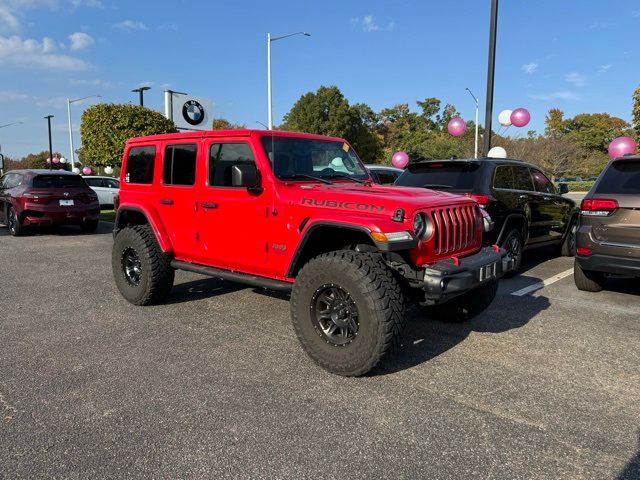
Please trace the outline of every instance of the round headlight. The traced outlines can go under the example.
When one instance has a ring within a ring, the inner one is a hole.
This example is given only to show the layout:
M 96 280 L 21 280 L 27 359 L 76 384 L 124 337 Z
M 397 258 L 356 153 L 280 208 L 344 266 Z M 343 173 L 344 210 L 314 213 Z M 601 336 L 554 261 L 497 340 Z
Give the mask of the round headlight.
M 423 238 L 426 231 L 426 223 L 424 215 L 421 213 L 419 213 L 414 216 L 413 224 L 414 232 L 418 238 Z

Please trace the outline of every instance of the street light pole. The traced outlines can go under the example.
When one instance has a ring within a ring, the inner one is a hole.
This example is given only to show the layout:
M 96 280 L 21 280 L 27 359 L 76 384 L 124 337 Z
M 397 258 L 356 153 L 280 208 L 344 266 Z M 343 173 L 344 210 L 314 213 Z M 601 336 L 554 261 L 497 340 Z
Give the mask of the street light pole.
M 133 89 L 132 92 L 138 92 L 139 94 L 139 104 L 140 106 L 144 106 L 144 91 L 148 90 L 152 87 L 147 86 L 143 86 L 136 89 Z
M 487 76 L 486 107 L 485 113 L 484 136 L 484 147 L 483 152 L 484 156 L 488 156 L 488 153 L 491 147 L 492 123 L 493 96 L 494 92 L 494 80 L 495 66 L 496 44 L 497 23 L 498 9 L 498 0 L 491 0 L 490 32 L 489 39 L 488 69 Z
M 71 112 L 70 107 L 72 103 L 78 102 L 86 99 L 95 97 L 96 98 L 101 98 L 101 95 L 92 95 L 77 99 L 71 99 L 67 98 L 68 123 L 70 151 L 71 171 L 75 168 L 74 156 L 73 136 L 72 127 Z
M 52 115 L 50 115 L 43 117 L 48 120 L 47 121 L 48 125 L 48 130 L 49 152 L 49 168 L 51 171 L 53 162 L 52 147 L 51 125 L 51 118 L 55 117 Z
M 270 33 L 267 34 L 267 73 L 268 107 L 268 129 L 271 130 L 273 129 L 272 96 L 272 90 L 271 67 L 271 43 L 275 41 L 297 35 L 312 36 L 306 32 L 297 32 L 277 37 L 271 37 Z
M 478 136 L 479 130 L 478 131 L 479 112 L 479 102 L 475 95 L 471 92 L 471 90 L 467 87 L 466 89 L 473 98 L 475 102 L 476 107 L 475 108 L 475 139 L 474 158 L 478 159 Z

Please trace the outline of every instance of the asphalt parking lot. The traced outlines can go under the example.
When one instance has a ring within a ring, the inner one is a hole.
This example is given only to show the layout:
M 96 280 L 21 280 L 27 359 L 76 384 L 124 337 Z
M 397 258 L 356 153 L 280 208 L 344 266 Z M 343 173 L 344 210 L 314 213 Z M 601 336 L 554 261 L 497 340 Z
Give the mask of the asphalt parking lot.
M 421 318 L 411 309 L 401 355 L 385 369 L 365 378 L 347 379 L 326 373 L 306 358 L 291 330 L 287 297 L 181 272 L 167 305 L 132 308 L 118 294 L 111 278 L 109 225 L 102 223 L 97 235 L 81 235 L 71 228 L 20 238 L 9 237 L 5 228 L 0 228 L 0 478 L 414 478 L 639 479 L 640 470 L 640 282 L 612 280 L 607 291 L 593 295 L 575 290 L 571 273 L 572 259 L 554 257 L 547 251 L 529 255 L 522 276 L 502 281 L 498 297 L 483 315 L 464 325 L 449 325 Z

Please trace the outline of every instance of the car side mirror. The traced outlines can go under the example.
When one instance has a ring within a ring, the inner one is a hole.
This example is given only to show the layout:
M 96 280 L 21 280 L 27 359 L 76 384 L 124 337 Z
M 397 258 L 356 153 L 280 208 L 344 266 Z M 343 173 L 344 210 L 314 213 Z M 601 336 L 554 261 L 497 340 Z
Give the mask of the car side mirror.
M 255 189 L 260 187 L 260 176 L 257 167 L 253 164 L 240 164 L 232 166 L 231 176 L 232 186 L 235 187 L 245 187 L 249 189 Z
M 0 170 L 3 170 L 4 168 L 4 157 L 1 153 L 0 155 Z
M 569 192 L 569 188 L 567 184 L 565 183 L 560 183 L 559 186 L 559 190 L 561 195 L 567 194 Z

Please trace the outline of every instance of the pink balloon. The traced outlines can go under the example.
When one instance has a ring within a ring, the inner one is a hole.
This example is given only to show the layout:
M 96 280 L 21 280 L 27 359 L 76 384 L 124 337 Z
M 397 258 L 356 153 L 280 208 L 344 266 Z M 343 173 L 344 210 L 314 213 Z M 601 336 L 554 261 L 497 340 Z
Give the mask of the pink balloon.
M 392 165 L 397 168 L 404 169 L 407 165 L 409 162 L 409 157 L 407 153 L 403 151 L 397 151 L 392 157 Z
M 53 159 L 52 160 L 54 164 L 58 164 L 60 160 L 59 157 L 53 157 Z
M 530 114 L 527 109 L 523 108 L 518 108 L 512 111 L 510 118 L 511 122 L 513 126 L 519 127 L 523 127 L 529 123 L 531 118 Z
M 624 136 L 619 137 L 611 141 L 608 148 L 608 153 L 611 158 L 621 157 L 628 154 L 637 154 L 637 145 L 634 139 L 630 137 Z
M 85 167 L 82 169 L 82 173 L 85 175 L 91 175 L 92 173 L 92 169 L 89 167 Z
M 463 134 L 466 129 L 466 123 L 462 118 L 458 117 L 454 117 L 448 122 L 447 129 L 450 134 L 454 136 L 459 136 Z

